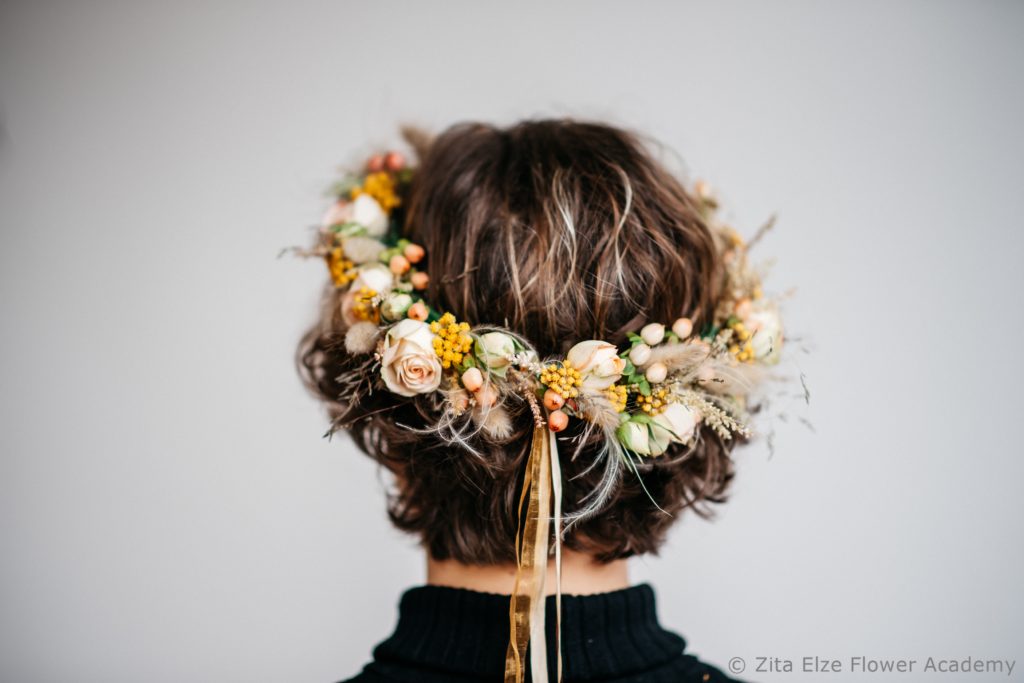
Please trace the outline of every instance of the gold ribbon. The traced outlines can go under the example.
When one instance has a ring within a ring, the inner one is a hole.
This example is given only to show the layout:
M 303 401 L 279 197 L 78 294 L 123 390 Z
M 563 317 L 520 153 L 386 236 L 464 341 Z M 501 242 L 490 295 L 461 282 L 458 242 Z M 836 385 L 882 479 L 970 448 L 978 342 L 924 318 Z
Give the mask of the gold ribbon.
M 561 608 L 561 542 L 561 479 L 556 437 L 547 427 L 537 426 L 534 431 L 531 449 L 526 468 L 518 510 L 519 516 L 516 539 L 516 555 L 517 569 L 509 608 L 510 636 L 505 665 L 505 683 L 523 683 L 525 671 L 525 656 L 529 645 L 532 677 L 533 683 L 548 683 L 545 623 L 545 583 L 548 560 L 548 546 L 551 530 L 553 498 L 555 531 L 557 680 L 561 682 L 562 668 L 560 634 Z

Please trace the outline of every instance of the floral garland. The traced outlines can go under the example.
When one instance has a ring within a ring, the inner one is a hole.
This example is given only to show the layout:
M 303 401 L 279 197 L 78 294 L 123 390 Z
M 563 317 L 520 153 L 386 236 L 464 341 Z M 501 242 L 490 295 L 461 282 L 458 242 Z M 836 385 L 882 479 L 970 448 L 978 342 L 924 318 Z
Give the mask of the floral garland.
M 342 290 L 341 314 L 348 326 L 345 343 L 349 351 L 374 355 L 384 387 L 405 398 L 439 391 L 453 416 L 499 408 L 504 399 L 513 395 L 529 401 L 537 420 L 556 433 L 565 429 L 571 419 L 582 419 L 605 428 L 627 454 L 649 457 L 661 456 L 673 443 L 692 444 L 704 423 L 724 439 L 751 433 L 745 421 L 747 396 L 758 378 L 758 368 L 778 362 L 783 336 L 777 303 L 763 295 L 760 275 L 747 261 L 747 245 L 734 230 L 713 220 L 716 203 L 704 184 L 698 182 L 695 193 L 716 232 L 726 265 L 723 292 L 712 323 L 697 333 L 690 318 L 681 317 L 668 325 L 654 321 L 629 334 L 630 347 L 622 350 L 603 340 L 577 342 L 564 357 L 540 360 L 523 339 L 510 332 L 489 328 L 475 329 L 451 314 L 434 311 L 423 297 L 430 278 L 423 268 L 427 254 L 423 247 L 398 236 L 400 226 L 391 224 L 393 210 L 401 204 L 399 190 L 413 175 L 397 152 L 371 157 L 364 173 L 346 178 L 333 189 L 337 199 L 322 219 L 317 248 L 300 252 L 324 257 L 334 286 Z M 484 429 L 499 437 L 506 435 L 506 421 L 493 417 L 481 421 Z
M 429 284 L 425 248 L 401 237 L 401 226 L 395 211 L 413 174 L 399 153 L 371 156 L 363 173 L 345 178 L 332 189 L 335 199 L 322 220 L 316 246 L 295 252 L 324 259 L 340 300 L 338 313 L 344 321 L 346 350 L 366 360 L 338 379 L 342 386 L 354 386 L 376 372 L 383 387 L 401 397 L 433 397 L 441 415 L 433 429 L 439 436 L 447 433 L 473 451 L 462 430 L 467 421 L 498 440 L 512 436 L 512 425 L 506 406 L 511 401 L 526 401 L 534 418 L 533 440 L 524 473 L 516 547 L 517 571 L 510 603 L 510 636 L 505 669 L 505 683 L 522 683 L 529 650 L 534 681 L 548 680 L 543 602 L 550 530 L 554 524 L 557 634 L 560 627 L 562 503 L 557 434 L 575 418 L 604 433 L 604 446 L 595 458 L 605 465 L 600 483 L 572 516 L 577 519 L 596 513 L 610 496 L 624 467 L 639 475 L 638 459 L 660 457 L 674 444 L 694 445 L 705 425 L 724 440 L 751 434 L 747 422 L 748 400 L 765 367 L 778 363 L 783 337 L 777 302 L 762 293 L 761 274 L 748 262 L 748 251 L 771 222 L 748 243 L 715 217 L 716 201 L 702 182 L 693 188 L 705 219 L 713 229 L 725 265 L 720 297 L 710 324 L 697 331 L 689 318 L 650 322 L 628 335 L 629 348 L 620 349 L 604 340 L 580 340 L 562 357 L 541 359 L 527 341 L 509 330 L 460 322 L 452 313 L 437 311 L 423 298 Z M 558 677 L 561 681 L 561 647 L 556 637 Z

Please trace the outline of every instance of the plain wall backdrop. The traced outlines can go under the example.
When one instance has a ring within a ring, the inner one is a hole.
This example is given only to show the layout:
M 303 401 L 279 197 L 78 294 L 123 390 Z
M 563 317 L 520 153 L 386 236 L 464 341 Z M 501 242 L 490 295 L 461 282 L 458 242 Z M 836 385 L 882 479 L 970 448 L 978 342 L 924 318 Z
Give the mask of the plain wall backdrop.
M 608 2 L 496 3 L 452 2 L 6 2 L 0 10 L 0 112 L 5 130 L 0 179 L 0 681 L 8 682 L 335 681 L 355 673 L 393 626 L 399 593 L 424 579 L 422 553 L 386 521 L 380 473 L 345 440 L 323 441 L 326 419 L 293 373 L 292 354 L 327 275 L 320 263 L 276 257 L 280 247 L 307 243 L 338 165 L 398 143 L 398 125 L 412 122 L 436 131 L 465 118 L 508 123 L 525 116 L 562 115 L 603 119 L 652 135 L 719 191 L 727 216 L 747 235 L 774 212 L 779 225 L 757 249 L 776 262 L 770 286 L 797 291 L 784 310 L 788 326 L 804 340 L 789 347 L 813 394 L 805 418 L 777 424 L 773 456 L 763 440 L 736 454 L 740 470 L 731 501 L 713 522 L 683 517 L 661 556 L 633 561 L 633 578 L 657 586 L 662 622 L 686 636 L 694 652 L 723 667 L 732 656 L 1024 658 L 1024 505 L 1022 499 L 1020 311 L 1024 161 L 1024 4 L 1013 2 Z M 813 674 L 750 674 L 753 680 L 820 680 Z

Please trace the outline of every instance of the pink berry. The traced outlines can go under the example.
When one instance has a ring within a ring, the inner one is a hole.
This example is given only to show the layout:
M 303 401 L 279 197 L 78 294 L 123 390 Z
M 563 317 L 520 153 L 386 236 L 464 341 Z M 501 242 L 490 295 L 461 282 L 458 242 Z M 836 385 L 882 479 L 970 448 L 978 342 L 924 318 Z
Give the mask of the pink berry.
M 388 153 L 384 159 L 384 166 L 389 170 L 395 172 L 401 170 L 405 165 L 405 159 L 400 153 L 393 151 Z
M 397 275 L 401 275 L 407 272 L 410 268 L 410 263 L 403 255 L 395 255 L 390 260 L 389 267 L 392 272 Z
M 412 284 L 415 289 L 420 290 L 426 289 L 429 283 L 429 277 L 427 273 L 421 271 L 417 271 L 411 275 L 410 279 Z
M 564 412 L 560 410 L 555 410 L 549 414 L 548 421 L 549 429 L 554 432 L 559 432 L 564 430 L 568 425 L 569 416 Z
M 410 261 L 408 262 L 415 264 L 420 262 L 425 257 L 425 251 L 423 247 L 417 244 L 409 244 L 404 248 L 403 253 L 405 257 Z
M 471 367 L 462 374 L 461 380 L 464 387 L 471 392 L 476 392 L 483 386 L 484 380 L 483 376 L 480 370 L 475 367 Z
M 550 411 L 558 410 L 563 406 L 565 402 L 563 397 L 552 389 L 547 389 L 543 397 L 543 402 L 545 407 Z

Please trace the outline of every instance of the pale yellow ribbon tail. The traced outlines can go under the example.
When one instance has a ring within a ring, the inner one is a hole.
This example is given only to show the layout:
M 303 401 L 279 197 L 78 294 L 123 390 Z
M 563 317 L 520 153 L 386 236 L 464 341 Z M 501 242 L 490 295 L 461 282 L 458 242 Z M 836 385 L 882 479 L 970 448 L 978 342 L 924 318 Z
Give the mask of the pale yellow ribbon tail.
M 557 682 L 562 680 L 562 665 L 560 631 L 561 619 L 561 510 L 562 482 L 555 435 L 544 427 L 538 426 L 535 430 L 526 469 L 518 511 L 520 516 L 516 539 L 517 570 L 509 610 L 510 636 L 505 665 L 505 683 L 522 683 L 524 679 L 525 655 L 529 648 L 532 683 L 549 683 L 545 621 L 545 588 L 552 520 L 555 528 L 554 539 L 555 546 Z

